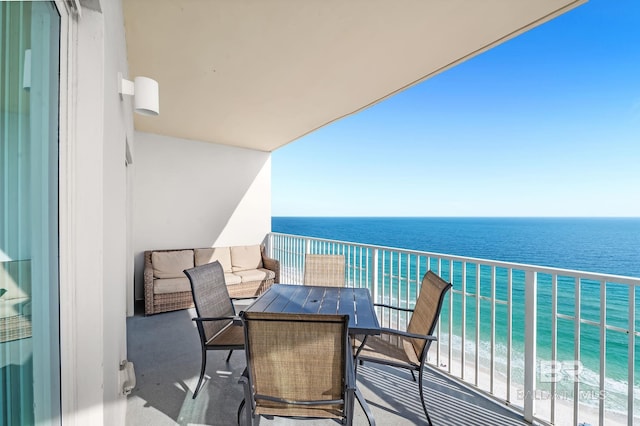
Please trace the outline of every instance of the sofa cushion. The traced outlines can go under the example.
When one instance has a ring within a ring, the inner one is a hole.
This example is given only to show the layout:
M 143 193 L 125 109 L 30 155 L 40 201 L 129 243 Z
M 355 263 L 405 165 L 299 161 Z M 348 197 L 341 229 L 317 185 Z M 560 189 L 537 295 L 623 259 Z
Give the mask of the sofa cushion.
M 233 273 L 226 273 L 224 274 L 225 278 L 225 284 L 228 285 L 239 284 L 242 282 L 242 278 L 238 275 Z
M 30 299 L 27 297 L 24 298 L 16 298 L 8 300 L 4 300 L 0 299 L 0 318 L 6 318 L 19 315 L 31 315 L 30 303 Z M 24 308 L 28 306 L 28 310 Z
M 254 281 L 261 281 L 275 278 L 275 272 L 267 269 L 260 268 L 260 269 L 249 270 L 241 271 L 234 272 L 234 274 L 241 277 L 243 283 Z
M 168 278 L 187 278 L 183 272 L 183 271 L 194 267 L 194 254 L 193 250 L 179 250 L 181 251 L 155 252 L 152 253 L 152 263 L 154 271 L 154 277 L 163 279 Z
M 31 260 L 24 260 L 18 261 L 0 262 L 0 300 L 4 300 L 29 298 L 31 295 Z
M 191 291 L 191 286 L 189 281 L 186 276 L 182 278 L 175 278 L 155 279 L 153 289 L 154 294 L 166 294 L 171 293 Z
M 239 271 L 254 270 L 263 267 L 261 249 L 259 245 L 251 245 L 249 246 L 233 246 L 230 248 L 231 252 L 232 269 L 234 273 Z
M 223 269 L 223 271 L 228 273 L 232 272 L 231 252 L 229 247 L 216 247 L 214 248 L 209 248 L 195 249 L 195 266 L 200 266 L 206 264 L 212 263 L 217 260 L 219 261 Z

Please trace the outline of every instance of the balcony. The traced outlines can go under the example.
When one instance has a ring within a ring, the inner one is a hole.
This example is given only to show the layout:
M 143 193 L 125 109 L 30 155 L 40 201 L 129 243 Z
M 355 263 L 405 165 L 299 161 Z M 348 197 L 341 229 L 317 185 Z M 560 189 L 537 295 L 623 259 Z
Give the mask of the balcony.
M 209 351 L 207 373 L 209 377 L 196 400 L 191 399 L 197 382 L 200 366 L 200 342 L 190 319 L 196 315 L 193 309 L 166 313 L 145 317 L 141 312 L 127 321 L 129 359 L 135 363 L 137 386 L 128 399 L 127 414 L 127 425 L 236 425 L 236 411 L 242 399 L 242 388 L 238 380 L 246 364 L 243 352 L 233 353 L 228 365 L 225 361 L 227 353 L 223 351 Z M 526 424 L 517 413 L 452 380 L 442 373 L 432 370 L 427 375 L 426 397 L 432 420 L 436 425 L 470 425 L 474 424 L 515 426 Z M 358 369 L 358 386 L 363 392 L 378 425 L 415 425 L 426 423 L 419 399 L 418 388 L 408 372 L 390 368 L 382 370 L 365 365 Z M 354 424 L 359 426 L 369 424 L 357 403 Z M 260 424 L 297 424 L 294 420 L 275 418 L 271 420 L 262 419 Z M 303 424 L 336 425 L 334 421 L 308 420 Z
M 270 255 L 281 261 L 281 282 L 302 283 L 305 253 L 343 254 L 347 262 L 347 282 L 349 286 L 368 287 L 375 301 L 410 308 L 417 297 L 417 285 L 428 268 L 454 284 L 444 304 L 437 332 L 440 341 L 431 348 L 426 396 L 434 424 L 550 424 L 633 425 L 640 421 L 640 379 L 637 374 L 640 369 L 640 319 L 635 314 L 640 302 L 640 279 L 472 258 L 271 233 L 266 240 Z M 233 355 L 229 364 L 224 363 L 225 354 L 209 354 L 208 373 L 211 377 L 197 400 L 190 399 L 198 377 L 200 357 L 197 333 L 190 322 L 193 312 L 180 311 L 149 317 L 138 316 L 128 319 L 128 356 L 136 365 L 138 385 L 128 400 L 127 424 L 235 424 L 236 409 L 242 398 L 241 386 L 236 382 L 246 363 L 241 353 Z M 379 424 L 424 424 L 416 385 L 407 372 L 390 368 L 382 370 L 365 365 L 359 372 L 358 382 Z M 409 319 L 379 310 L 378 315 L 383 326 L 402 326 Z M 356 424 L 367 424 L 359 407 L 356 411 Z M 277 419 L 263 422 L 289 424 L 293 421 Z

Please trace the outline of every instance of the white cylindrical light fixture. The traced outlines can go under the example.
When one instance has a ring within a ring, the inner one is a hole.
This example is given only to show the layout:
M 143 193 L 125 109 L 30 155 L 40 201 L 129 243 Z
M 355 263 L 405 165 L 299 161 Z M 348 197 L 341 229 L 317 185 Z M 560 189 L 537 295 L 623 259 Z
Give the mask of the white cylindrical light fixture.
M 138 76 L 134 80 L 134 110 L 140 114 L 150 116 L 155 116 L 159 115 L 159 87 L 157 81 L 147 77 Z
M 136 77 L 133 82 L 122 77 L 122 73 L 118 72 L 118 89 L 121 99 L 124 99 L 124 96 L 134 96 L 134 111 L 142 115 L 153 116 L 159 115 L 159 86 L 157 81 L 147 77 Z

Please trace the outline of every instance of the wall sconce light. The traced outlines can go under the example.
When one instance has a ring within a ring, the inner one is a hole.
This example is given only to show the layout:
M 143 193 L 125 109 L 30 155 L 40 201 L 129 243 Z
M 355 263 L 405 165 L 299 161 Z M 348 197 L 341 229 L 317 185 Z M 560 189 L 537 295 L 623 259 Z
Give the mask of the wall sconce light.
M 118 73 L 118 82 L 121 99 L 124 99 L 124 95 L 134 96 L 134 111 L 142 115 L 151 116 L 155 116 L 159 115 L 159 87 L 157 81 L 147 77 L 135 77 L 134 81 L 124 79 L 121 73 Z

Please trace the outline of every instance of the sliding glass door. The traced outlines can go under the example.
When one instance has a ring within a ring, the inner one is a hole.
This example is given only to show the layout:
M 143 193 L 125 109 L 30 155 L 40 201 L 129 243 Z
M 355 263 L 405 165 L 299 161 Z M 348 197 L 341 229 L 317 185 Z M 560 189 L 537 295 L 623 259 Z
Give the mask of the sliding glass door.
M 60 17 L 54 3 L 45 1 L 0 2 L 0 425 L 60 424 L 60 393 L 58 264 L 58 202 Z

